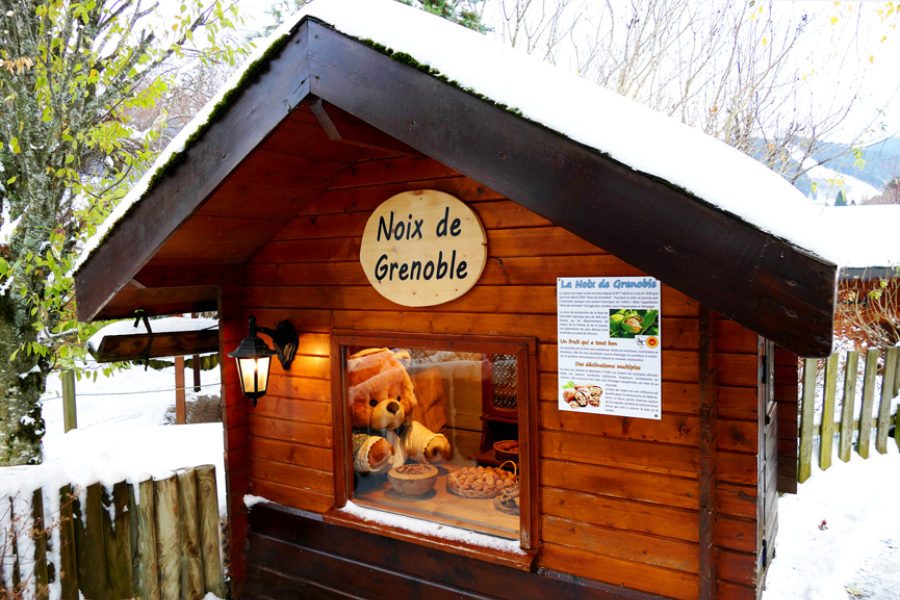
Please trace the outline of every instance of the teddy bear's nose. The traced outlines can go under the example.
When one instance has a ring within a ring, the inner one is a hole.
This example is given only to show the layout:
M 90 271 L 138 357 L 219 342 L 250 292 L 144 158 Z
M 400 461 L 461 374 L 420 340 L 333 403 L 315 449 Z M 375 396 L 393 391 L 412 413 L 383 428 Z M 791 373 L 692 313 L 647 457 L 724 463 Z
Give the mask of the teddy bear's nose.
M 399 411 L 400 407 L 399 403 L 393 401 L 388 404 L 386 408 L 388 412 L 392 413 L 390 414 L 395 414 Z

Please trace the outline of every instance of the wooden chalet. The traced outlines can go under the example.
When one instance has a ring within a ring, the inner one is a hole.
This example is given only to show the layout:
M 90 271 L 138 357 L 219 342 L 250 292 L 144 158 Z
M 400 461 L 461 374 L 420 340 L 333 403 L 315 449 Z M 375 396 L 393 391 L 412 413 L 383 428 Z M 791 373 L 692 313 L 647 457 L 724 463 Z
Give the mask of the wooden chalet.
M 345 35 L 322 18 L 307 16 L 299 20 L 263 57 L 213 118 L 113 227 L 75 274 L 79 319 L 86 321 L 218 310 L 224 413 L 231 572 L 234 598 L 591 598 L 753 599 L 760 595 L 778 524 L 776 491 L 796 491 L 797 356 L 820 357 L 830 354 L 837 266 L 653 176 L 640 172 L 388 54 L 383 47 Z M 410 531 L 341 511 L 354 494 L 342 348 L 350 340 L 393 347 L 426 342 L 442 349 L 520 343 L 517 414 L 521 513 L 517 552 Z M 661 414 L 658 420 L 573 413 L 559 409 L 556 282 L 558 277 L 654 277 L 661 281 Z M 370 283 L 360 263 L 361 237 L 372 210 L 400 192 L 437 189 L 458 198 L 478 216 L 487 236 L 487 262 L 475 286 L 457 299 L 430 307 L 399 306 L 382 296 Z M 226 357 L 247 334 L 250 314 L 269 327 L 286 318 L 300 334 L 296 358 L 287 371 L 273 361 L 268 392 L 254 408 L 241 391 L 235 361 Z M 640 205 L 639 235 L 622 221 Z M 246 509 L 248 493 L 271 500 Z M 420 12 L 415 19 L 440 20 Z

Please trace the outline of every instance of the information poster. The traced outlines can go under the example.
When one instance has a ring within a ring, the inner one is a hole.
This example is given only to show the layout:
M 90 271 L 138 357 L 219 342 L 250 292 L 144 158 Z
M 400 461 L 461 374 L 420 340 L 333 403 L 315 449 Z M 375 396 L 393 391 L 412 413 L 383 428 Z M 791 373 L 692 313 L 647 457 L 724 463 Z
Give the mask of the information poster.
M 648 277 L 614 278 L 583 277 L 579 278 L 559 278 L 557 282 L 559 403 L 560 410 L 661 420 L 661 348 L 660 281 Z

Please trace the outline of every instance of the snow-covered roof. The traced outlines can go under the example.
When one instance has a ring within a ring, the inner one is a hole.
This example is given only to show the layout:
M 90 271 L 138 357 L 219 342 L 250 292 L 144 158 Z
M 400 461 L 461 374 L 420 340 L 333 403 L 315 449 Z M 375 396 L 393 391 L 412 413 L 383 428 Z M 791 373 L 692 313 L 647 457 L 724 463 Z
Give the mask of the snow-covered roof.
M 837 264 L 840 259 L 827 236 L 823 235 L 819 215 L 800 191 L 757 161 L 702 132 L 526 54 L 503 45 L 483 35 L 394 0 L 317 0 L 287 20 L 279 29 L 258 46 L 243 68 L 234 74 L 204 109 L 183 129 L 85 247 L 76 271 L 130 209 L 148 193 L 154 181 L 180 153 L 185 151 L 248 78 L 244 75 L 255 70 L 304 18 L 312 17 L 347 35 L 408 54 L 466 90 L 476 93 L 640 172 L 660 178 L 729 213 L 804 250 Z
M 900 205 L 862 205 L 863 206 L 827 207 L 822 209 L 822 221 L 823 231 L 830 240 L 834 252 L 839 255 L 840 263 L 846 268 L 858 269 L 896 266 L 900 265 L 900 211 Z
M 191 332 L 217 329 L 218 325 L 217 319 L 201 318 L 169 317 L 165 318 L 149 320 L 151 330 L 154 334 Z M 88 346 L 92 351 L 97 352 L 104 337 L 125 335 L 144 334 L 148 332 L 143 320 L 137 322 L 136 327 L 134 320 L 125 320 L 112 323 L 98 330 L 88 341 Z

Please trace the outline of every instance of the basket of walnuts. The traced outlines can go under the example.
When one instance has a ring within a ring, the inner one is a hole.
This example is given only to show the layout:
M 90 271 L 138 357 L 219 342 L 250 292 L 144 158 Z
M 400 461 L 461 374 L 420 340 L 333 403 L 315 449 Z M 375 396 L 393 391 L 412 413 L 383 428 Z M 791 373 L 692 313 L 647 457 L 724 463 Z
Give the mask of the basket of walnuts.
M 518 489 L 518 478 L 515 472 L 506 471 L 502 467 L 506 464 L 512 464 L 515 470 L 515 464 L 510 460 L 498 467 L 466 467 L 447 476 L 447 491 L 455 495 L 466 498 L 493 498 L 506 491 Z

